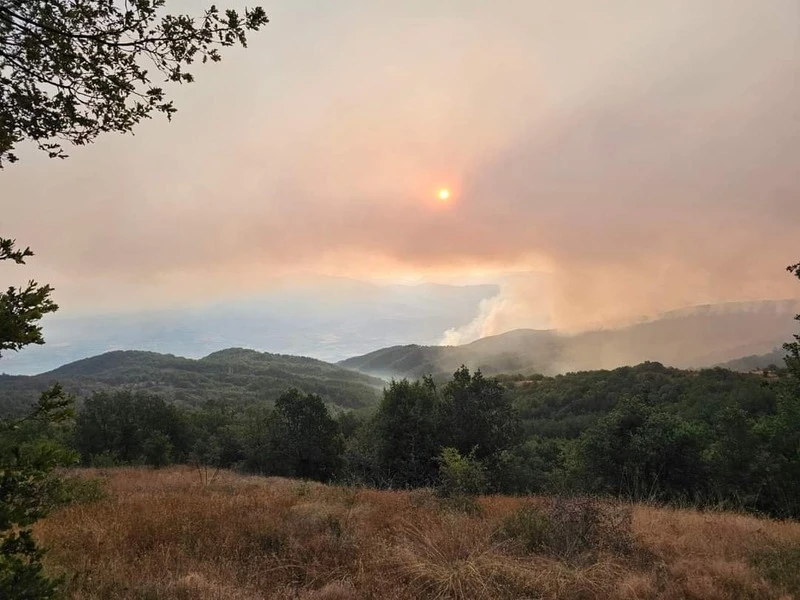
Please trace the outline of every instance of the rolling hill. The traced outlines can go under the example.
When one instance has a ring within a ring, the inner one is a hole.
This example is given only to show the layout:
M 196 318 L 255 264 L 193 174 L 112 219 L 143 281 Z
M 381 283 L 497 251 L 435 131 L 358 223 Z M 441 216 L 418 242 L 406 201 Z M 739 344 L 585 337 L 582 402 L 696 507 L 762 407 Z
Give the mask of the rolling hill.
M 28 347 L 20 352 L 4 354 L 0 363 L 0 370 L 13 374 L 38 374 L 77 360 L 115 350 L 137 349 L 198 359 L 222 348 L 245 347 L 273 353 L 313 357 L 330 363 L 360 354 L 382 345 L 413 343 L 432 344 L 438 342 L 446 329 L 462 325 L 475 317 L 480 301 L 499 293 L 495 285 L 380 285 L 342 278 L 316 276 L 272 283 L 275 287 L 258 296 L 236 300 L 230 299 L 195 307 L 114 312 L 99 314 L 72 314 L 66 310 L 46 317 L 42 323 L 46 345 Z
M 311 358 L 272 354 L 235 348 L 216 352 L 197 360 L 153 352 L 135 351 L 116 351 L 73 362 L 43 374 L 32 376 L 0 375 L 0 414 L 10 414 L 30 404 L 42 390 L 56 382 L 63 384 L 66 390 L 77 395 L 86 395 L 96 391 L 118 388 L 141 390 L 160 394 L 172 401 L 186 405 L 194 405 L 214 399 L 245 403 L 260 400 L 273 400 L 286 389 L 295 387 L 306 393 L 318 393 L 326 402 L 345 408 L 359 408 L 374 404 L 383 385 L 381 380 Z
M 489 374 L 508 373 L 538 373 L 552 375 L 568 372 L 598 369 L 608 369 L 650 361 L 681 368 L 697 368 L 714 366 L 746 356 L 772 352 L 790 337 L 795 328 L 794 314 L 800 310 L 800 303 L 796 300 L 732 303 L 702 306 L 666 313 L 655 319 L 615 329 L 602 329 L 572 334 L 553 330 L 517 330 L 484 338 L 463 346 L 424 346 L 416 345 L 394 346 L 342 361 L 339 366 L 382 377 L 418 377 L 422 375 L 451 373 L 463 364 Z
M 787 353 L 781 348 L 776 348 L 771 352 L 763 354 L 750 355 L 724 362 L 718 366 L 734 371 L 741 372 L 748 372 L 764 370 L 774 366 L 784 367 L 784 359 Z

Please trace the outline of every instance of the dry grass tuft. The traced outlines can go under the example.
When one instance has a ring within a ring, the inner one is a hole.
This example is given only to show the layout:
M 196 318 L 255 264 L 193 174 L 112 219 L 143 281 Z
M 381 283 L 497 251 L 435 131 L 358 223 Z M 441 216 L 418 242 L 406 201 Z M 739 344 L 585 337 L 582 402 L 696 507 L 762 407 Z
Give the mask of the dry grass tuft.
M 739 515 L 600 503 L 590 500 L 482 498 L 478 512 L 450 511 L 428 493 L 384 491 L 328 486 L 276 478 L 245 477 L 224 471 L 210 484 L 186 467 L 163 470 L 121 469 L 85 471 L 82 475 L 104 478 L 109 493 L 89 503 L 62 508 L 40 524 L 36 533 L 49 548 L 48 569 L 67 576 L 67 596 L 78 600 L 199 600 L 510 599 L 751 599 L 800 597 L 797 563 L 800 559 L 800 524 L 757 519 Z
M 452 598 L 460 600 L 504 597 L 507 590 L 514 587 L 514 561 L 505 556 L 500 545 L 493 540 L 493 530 L 487 522 L 461 514 L 449 514 L 433 521 L 429 519 L 415 524 L 408 523 L 399 532 L 394 556 L 416 598 Z

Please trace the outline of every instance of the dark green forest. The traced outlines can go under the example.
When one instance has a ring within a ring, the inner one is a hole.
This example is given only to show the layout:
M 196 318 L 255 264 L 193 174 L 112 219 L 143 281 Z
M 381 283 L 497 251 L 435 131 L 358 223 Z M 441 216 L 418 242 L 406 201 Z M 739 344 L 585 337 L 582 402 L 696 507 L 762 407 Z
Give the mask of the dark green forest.
M 800 393 L 797 375 L 787 368 L 755 374 L 741 374 L 722 369 L 686 371 L 646 362 L 638 366 L 557 376 L 506 376 L 491 379 L 462 367 L 444 383 L 426 379 L 391 381 L 375 410 L 330 412 L 322 396 L 290 389 L 274 402 L 264 399 L 244 406 L 237 402 L 211 401 L 195 406 L 180 406 L 154 393 L 112 390 L 95 393 L 82 402 L 73 427 L 60 429 L 60 440 L 79 454 L 82 465 L 91 466 L 191 464 L 203 469 L 232 468 L 251 473 L 297 477 L 388 488 L 439 487 L 458 468 L 467 469 L 475 492 L 614 495 L 625 499 L 744 510 L 785 517 L 800 517 Z

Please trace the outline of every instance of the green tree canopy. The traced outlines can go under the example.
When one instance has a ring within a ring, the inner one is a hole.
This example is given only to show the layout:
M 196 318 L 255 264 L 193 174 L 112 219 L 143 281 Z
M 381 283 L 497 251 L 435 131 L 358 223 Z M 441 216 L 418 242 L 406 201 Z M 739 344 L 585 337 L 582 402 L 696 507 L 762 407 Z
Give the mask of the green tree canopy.
M 173 405 L 168 404 L 163 398 L 146 393 L 121 390 L 122 391 L 97 393 L 86 399 L 76 419 L 75 444 L 85 464 L 92 464 L 95 457 L 107 456 L 124 463 L 145 463 L 161 466 L 168 461 L 166 457 L 179 458 L 185 457 L 190 447 L 188 424 L 179 410 Z
M 703 481 L 701 457 L 701 432 L 689 422 L 651 406 L 641 399 L 631 398 L 622 401 L 594 427 L 584 432 L 577 445 L 575 469 L 590 490 L 605 493 L 616 493 L 632 499 L 658 499 L 666 494 L 676 497 L 687 490 L 699 489 Z
M 480 460 L 484 460 L 520 442 L 520 432 L 517 415 L 512 405 L 511 399 L 497 379 L 486 379 L 479 370 L 472 375 L 467 367 L 462 366 L 444 388 L 442 392 L 445 418 L 450 423 L 443 445 L 455 447 L 463 457 L 474 452 L 474 456 Z
M 332 419 L 326 406 L 320 396 L 313 394 L 303 395 L 297 390 L 291 390 L 277 399 L 270 426 L 270 453 L 271 471 L 277 474 L 328 481 L 336 474 L 343 450 L 343 443 L 337 422 Z
M 376 440 L 378 468 L 384 479 L 399 487 L 430 485 L 436 480 L 438 468 L 436 459 L 441 447 L 439 427 L 440 401 L 436 387 L 429 377 L 420 381 L 410 382 L 406 380 L 394 381 L 385 389 L 382 401 L 374 421 L 374 431 Z

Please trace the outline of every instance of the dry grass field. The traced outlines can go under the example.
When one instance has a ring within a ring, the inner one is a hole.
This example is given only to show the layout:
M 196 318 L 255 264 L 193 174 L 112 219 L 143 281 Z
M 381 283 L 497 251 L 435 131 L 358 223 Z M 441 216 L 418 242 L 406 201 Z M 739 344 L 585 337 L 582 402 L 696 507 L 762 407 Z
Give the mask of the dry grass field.
M 800 523 L 779 522 L 726 513 L 706 513 L 639 506 L 632 507 L 587 501 L 485 497 L 467 511 L 445 504 L 428 492 L 398 492 L 338 487 L 274 478 L 247 477 L 225 472 L 210 484 L 188 467 L 163 470 L 121 469 L 82 471 L 79 476 L 101 477 L 109 491 L 103 500 L 63 508 L 38 525 L 36 534 L 50 549 L 47 560 L 51 574 L 63 574 L 68 597 L 78 599 L 258 600 L 262 599 L 346 600 L 351 599 L 572 599 L 748 599 L 800 597 Z

